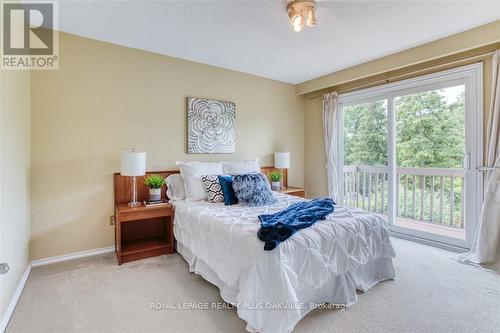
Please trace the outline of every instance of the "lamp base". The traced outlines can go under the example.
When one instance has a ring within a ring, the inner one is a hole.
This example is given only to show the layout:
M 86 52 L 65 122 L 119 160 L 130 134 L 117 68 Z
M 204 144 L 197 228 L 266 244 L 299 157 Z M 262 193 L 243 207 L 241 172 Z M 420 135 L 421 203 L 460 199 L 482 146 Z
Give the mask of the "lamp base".
M 137 191 L 136 176 L 132 176 L 132 201 L 128 203 L 128 206 L 131 207 L 136 207 L 140 206 L 140 202 L 137 201 Z

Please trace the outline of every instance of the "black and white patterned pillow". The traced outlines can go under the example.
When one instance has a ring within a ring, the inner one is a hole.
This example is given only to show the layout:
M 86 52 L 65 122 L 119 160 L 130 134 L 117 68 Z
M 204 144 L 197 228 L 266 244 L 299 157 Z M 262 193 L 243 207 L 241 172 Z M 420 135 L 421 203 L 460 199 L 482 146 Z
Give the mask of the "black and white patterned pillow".
M 224 202 L 224 197 L 222 187 L 220 183 L 217 175 L 206 175 L 201 177 L 207 196 L 209 201 L 213 203 L 220 203 Z

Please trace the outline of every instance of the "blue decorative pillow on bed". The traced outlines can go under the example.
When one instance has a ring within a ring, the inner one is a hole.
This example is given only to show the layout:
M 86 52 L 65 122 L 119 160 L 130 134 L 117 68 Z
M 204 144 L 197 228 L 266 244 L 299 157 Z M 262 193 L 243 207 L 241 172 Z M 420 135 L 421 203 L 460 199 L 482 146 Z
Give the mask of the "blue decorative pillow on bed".
M 260 173 L 255 173 L 251 174 L 237 175 L 233 176 L 233 188 L 239 202 L 251 206 L 261 206 L 274 204 L 278 201 L 274 196 L 271 190 L 268 182 L 265 176 Z
M 220 185 L 221 185 L 223 193 L 224 201 L 225 205 L 233 205 L 238 203 L 238 200 L 235 193 L 232 184 L 233 186 L 233 180 L 232 176 L 228 175 L 219 175 L 218 177 Z

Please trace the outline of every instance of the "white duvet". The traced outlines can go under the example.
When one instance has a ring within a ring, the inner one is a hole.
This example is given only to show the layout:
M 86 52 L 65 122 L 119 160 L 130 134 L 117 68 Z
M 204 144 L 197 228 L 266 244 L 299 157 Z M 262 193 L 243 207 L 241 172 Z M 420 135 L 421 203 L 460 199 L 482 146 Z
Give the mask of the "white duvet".
M 257 216 L 281 211 L 291 204 L 304 199 L 283 194 L 276 194 L 279 203 L 266 207 L 227 206 L 205 202 L 171 201 L 175 208 L 174 232 L 177 242 L 177 250 L 188 262 L 191 270 L 201 275 L 210 282 L 218 286 L 225 301 L 236 305 L 239 317 L 247 322 L 247 330 L 253 332 L 274 333 L 291 332 L 300 319 L 317 305 L 325 303 L 351 305 L 357 301 L 356 290 L 365 291 L 380 281 L 394 278 L 392 259 L 395 255 L 385 223 L 379 216 L 361 210 L 336 207 L 334 213 L 310 227 L 299 231 L 272 251 L 263 251 L 264 243 L 256 236 L 260 223 Z

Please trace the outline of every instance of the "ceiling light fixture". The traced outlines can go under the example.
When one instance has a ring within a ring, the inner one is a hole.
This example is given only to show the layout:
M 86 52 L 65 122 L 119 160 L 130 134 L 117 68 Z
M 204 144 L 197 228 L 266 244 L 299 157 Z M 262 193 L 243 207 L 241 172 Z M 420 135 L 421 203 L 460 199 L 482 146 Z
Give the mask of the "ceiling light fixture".
M 308 26 L 316 26 L 315 9 L 315 0 L 296 0 L 287 5 L 287 10 L 290 21 L 295 31 L 300 32 L 304 26 L 304 22 Z

